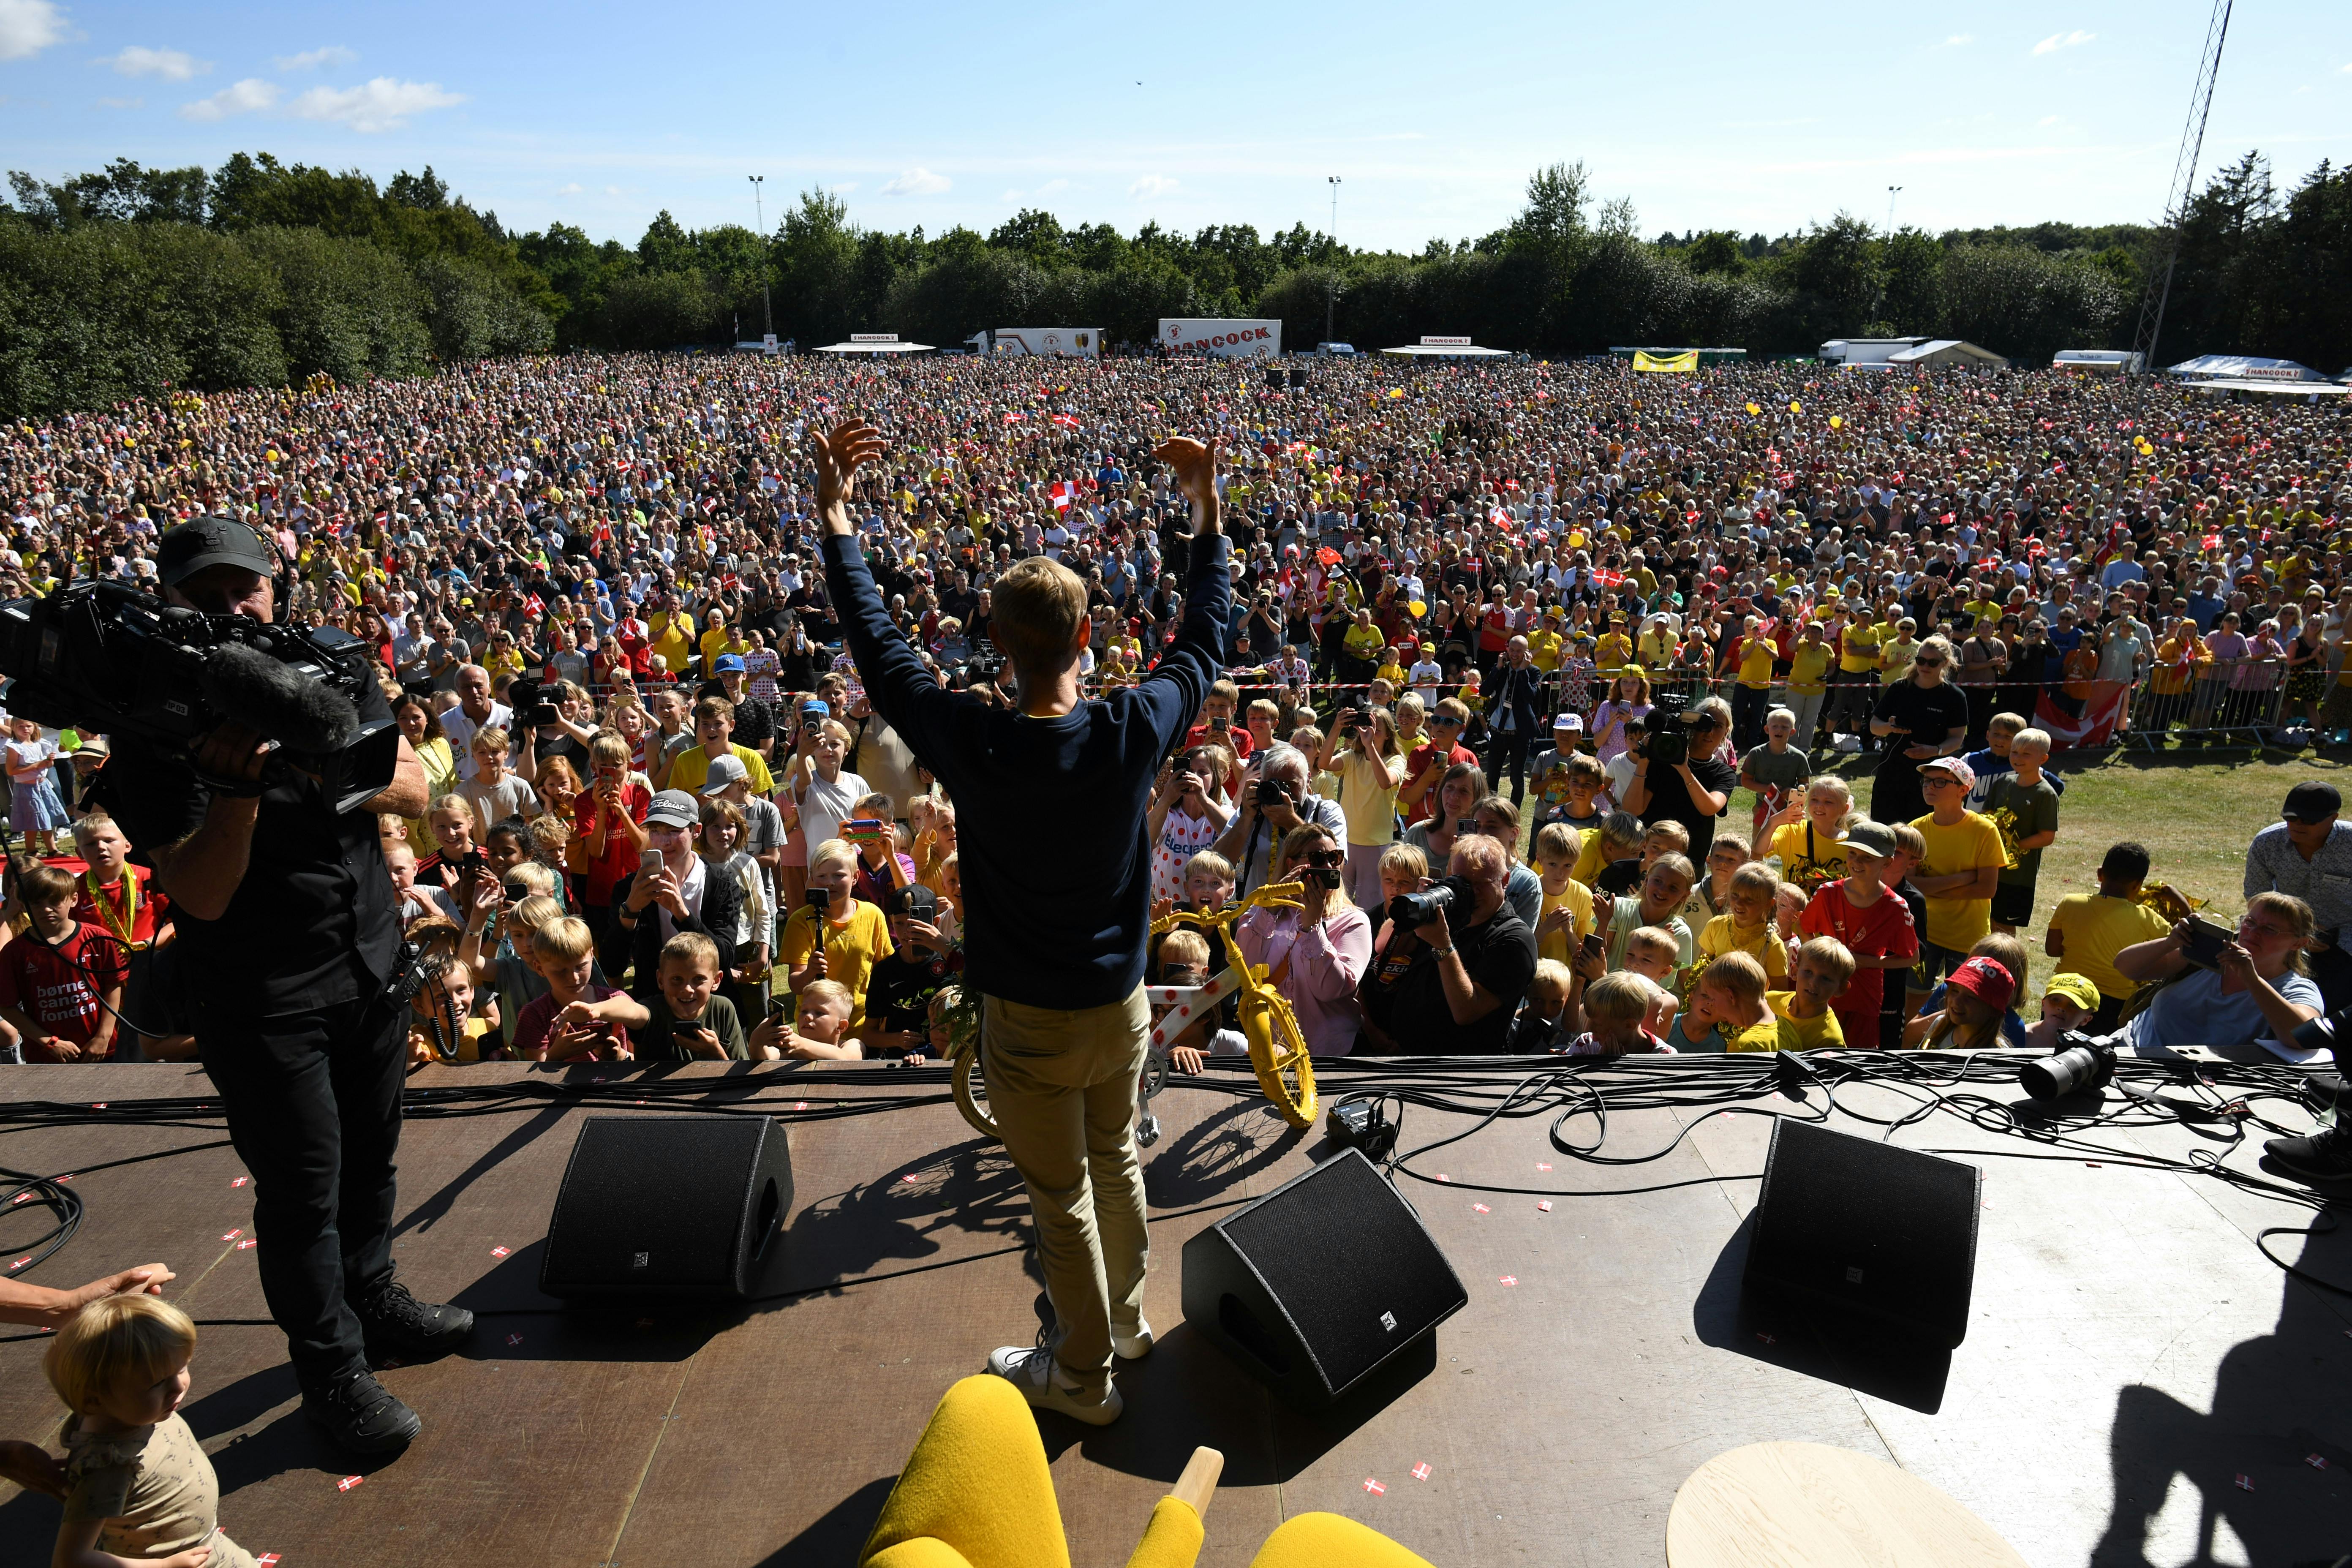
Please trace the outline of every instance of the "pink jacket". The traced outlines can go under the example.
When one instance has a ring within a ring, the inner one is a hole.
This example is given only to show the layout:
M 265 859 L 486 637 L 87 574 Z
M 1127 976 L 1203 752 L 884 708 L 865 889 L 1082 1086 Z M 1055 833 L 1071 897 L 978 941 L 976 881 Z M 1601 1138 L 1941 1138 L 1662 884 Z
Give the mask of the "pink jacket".
M 1297 910 L 1254 909 L 1242 918 L 1235 938 L 1247 963 L 1276 971 L 1287 954 L 1291 964 L 1279 988 L 1297 1015 L 1300 1029 L 1311 1056 L 1349 1054 L 1358 1036 L 1360 1014 L 1354 993 L 1370 956 L 1372 933 L 1368 916 L 1353 905 L 1343 904 L 1325 921 L 1301 935 Z

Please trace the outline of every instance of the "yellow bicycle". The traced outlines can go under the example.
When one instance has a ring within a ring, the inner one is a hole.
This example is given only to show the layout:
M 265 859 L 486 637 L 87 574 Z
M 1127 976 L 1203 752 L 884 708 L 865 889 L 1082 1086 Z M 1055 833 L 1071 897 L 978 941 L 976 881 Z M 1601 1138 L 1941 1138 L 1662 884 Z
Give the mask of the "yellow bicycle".
M 1261 1089 L 1292 1127 L 1312 1126 L 1318 1107 L 1311 1060 L 1293 1008 L 1270 981 L 1265 966 L 1247 963 L 1232 931 L 1243 914 L 1255 908 L 1303 909 L 1304 885 L 1296 881 L 1260 887 L 1236 904 L 1211 911 L 1175 910 L 1152 921 L 1151 934 L 1161 935 L 1181 923 L 1216 931 L 1227 956 L 1227 968 L 1199 987 L 1149 986 L 1148 1002 L 1165 1011 L 1148 1038 L 1148 1058 L 1139 1086 L 1139 1141 L 1147 1146 L 1157 1141 L 1160 1130 L 1148 1104 L 1164 1086 L 1168 1074 L 1167 1045 L 1227 996 L 1239 994 L 1239 1022 Z M 1002 1136 L 986 1106 L 985 1073 L 978 1028 L 960 1030 L 951 1066 L 953 1095 L 960 1111 L 974 1129 L 991 1137 Z

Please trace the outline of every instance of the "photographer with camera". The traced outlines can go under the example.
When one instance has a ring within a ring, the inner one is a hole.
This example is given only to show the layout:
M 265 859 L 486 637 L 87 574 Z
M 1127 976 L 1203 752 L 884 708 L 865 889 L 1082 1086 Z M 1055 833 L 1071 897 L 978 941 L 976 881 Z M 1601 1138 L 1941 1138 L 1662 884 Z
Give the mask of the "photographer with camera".
M 2311 908 L 2301 900 L 2277 892 L 2261 892 L 2251 898 L 2234 932 L 2195 915 L 2179 921 L 2164 937 L 2123 948 L 2112 960 L 2118 974 L 2134 983 L 2167 982 L 2125 1026 L 2118 1042 L 2141 1054 L 2156 1054 L 2179 1045 L 2244 1046 L 2268 1038 L 2289 1042 L 2299 1026 L 2321 1013 L 2321 993 L 2307 974 L 2303 949 L 2315 929 Z
M 1269 858 L 1301 825 L 1317 826 L 1344 843 L 1347 823 L 1339 804 L 1312 795 L 1309 785 L 1310 771 L 1306 756 L 1291 744 L 1277 742 L 1253 758 L 1244 773 L 1236 814 L 1212 847 L 1237 868 L 1236 897 L 1279 877 L 1266 874 Z
M 1269 983 L 1290 1003 L 1311 1056 L 1348 1055 L 1358 1038 L 1360 1010 L 1355 994 L 1370 958 L 1372 931 L 1370 918 L 1340 892 L 1343 834 L 1311 821 L 1294 827 L 1283 837 L 1271 882 L 1302 881 L 1306 888 L 1300 910 L 1259 907 L 1242 916 L 1235 936 L 1245 961 L 1266 971 Z
M 885 442 L 874 427 L 848 419 L 813 440 L 827 577 L 851 652 L 873 702 L 954 797 L 960 819 L 968 983 L 981 992 L 987 1089 L 1005 1147 L 1030 1191 L 1042 1271 L 1056 1322 L 1040 1342 L 1000 1347 L 988 1363 L 1032 1404 L 1097 1426 L 1118 1419 L 1124 1402 L 1111 1377 L 1113 1359 L 1148 1355 L 1154 1337 L 1141 1312 L 1150 1242 L 1133 1131 L 1150 1024 L 1142 980 L 1149 921 L 1150 841 L 1142 829 L 1155 775 L 1198 711 L 1218 670 L 1231 594 L 1213 447 L 1175 437 L 1156 448 L 1194 515 L 1182 624 L 1149 677 L 1100 700 L 1083 698 L 1077 674 L 1089 627 L 1084 580 L 1046 555 L 1030 555 L 997 578 L 989 634 L 1006 655 L 1015 686 L 1005 708 L 941 688 L 889 620 L 845 505 L 857 468 L 882 458 Z M 1052 803 L 1053 853 L 1035 852 L 1040 800 Z
M 1395 961 L 1398 942 L 1418 943 L 1402 973 L 1382 984 L 1360 987 L 1365 1039 L 1370 1049 L 1385 1055 L 1499 1055 L 1505 1048 L 1514 1016 L 1534 975 L 1537 959 L 1536 935 L 1507 905 L 1510 860 L 1500 843 L 1483 835 L 1465 835 L 1453 847 L 1447 878 L 1391 901 L 1387 916 L 1400 929 L 1383 959 Z
M 419 1418 L 371 1374 L 370 1355 L 412 1359 L 452 1348 L 472 1330 L 471 1312 L 417 1301 L 394 1277 L 391 1245 L 405 1041 L 404 1007 L 386 989 L 398 977 L 400 936 L 378 828 L 378 813 L 415 817 L 425 809 L 424 770 L 403 736 L 390 786 L 342 813 L 319 778 L 291 768 L 269 769 L 276 748 L 248 727 L 226 721 L 185 753 L 131 733 L 118 734 L 103 786 L 112 816 L 143 853 L 175 907 L 184 987 L 200 1059 L 220 1095 L 236 1150 L 253 1177 L 261 1282 L 273 1317 L 285 1331 L 305 1410 L 342 1447 L 366 1454 L 401 1448 L 420 1430 Z M 157 545 L 158 575 L 168 604 L 220 616 L 274 622 L 278 563 L 259 536 L 242 523 L 205 517 L 171 529 Z M 362 723 L 391 718 L 379 686 L 362 682 L 356 707 Z
M 1634 746 L 1633 769 L 1620 803 L 1648 826 L 1667 820 L 1681 824 L 1689 835 L 1688 858 L 1704 865 L 1719 819 L 1738 782 L 1737 769 L 1717 757 L 1732 725 L 1729 707 L 1721 698 L 1706 698 L 1678 713 L 1674 710 L 1676 693 L 1661 692 L 1644 732 Z

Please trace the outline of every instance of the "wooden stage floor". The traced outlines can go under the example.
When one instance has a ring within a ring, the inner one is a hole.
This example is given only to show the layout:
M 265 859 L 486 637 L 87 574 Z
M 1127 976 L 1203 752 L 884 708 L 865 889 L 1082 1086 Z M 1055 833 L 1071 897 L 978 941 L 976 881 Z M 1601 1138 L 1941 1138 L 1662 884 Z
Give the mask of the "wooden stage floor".
M 1267 1192 L 1325 1152 L 1320 1132 L 1291 1133 L 1258 1102 L 1178 1088 L 1157 1101 L 1168 1134 L 1148 1155 L 1156 1265 L 1147 1305 L 1160 1347 L 1120 1376 L 1128 1414 L 1102 1431 L 1041 1417 L 1076 1563 L 1119 1563 L 1196 1443 L 1228 1455 L 1202 1563 L 1241 1565 L 1283 1517 L 1326 1509 L 1371 1523 L 1439 1564 L 1657 1564 L 1676 1487 L 1714 1454 L 1768 1438 L 1825 1442 L 1895 1461 L 1958 1499 L 2038 1564 L 2286 1563 L 2352 1546 L 2352 1303 L 2294 1280 L 2257 1253 L 2254 1233 L 2309 1216 L 2209 1180 L 2070 1159 L 1989 1158 L 1971 1331 L 1947 1367 L 1878 1364 L 1740 1312 L 1737 1289 L 1769 1126 L 1762 1116 L 1714 1117 L 1658 1162 L 1608 1169 L 1556 1153 L 1542 1119 L 1500 1123 L 1419 1163 L 1459 1182 L 1558 1189 L 1556 1203 L 1402 1182 L 1470 1289 L 1470 1305 L 1440 1330 L 1427 1373 L 1321 1420 L 1283 1410 L 1180 1321 L 1180 1247 L 1228 1205 Z M 837 1288 L 741 1310 L 567 1312 L 535 1289 L 543 1227 L 582 1110 L 547 1104 L 485 1117 L 412 1119 L 404 1131 L 397 1259 L 417 1293 L 489 1312 L 463 1352 L 384 1376 L 425 1416 L 424 1436 L 396 1461 L 356 1467 L 322 1445 L 300 1415 L 280 1336 L 268 1325 L 205 1328 L 184 1413 L 216 1463 L 228 1532 L 289 1568 L 408 1563 L 812 1565 L 849 1563 L 939 1394 L 1001 1343 L 1030 1341 L 1045 1305 L 1025 1240 L 1026 1203 L 1009 1164 L 943 1104 L 793 1126 L 792 1282 Z M 29 1278 L 61 1285 L 157 1258 L 180 1272 L 173 1295 L 200 1319 L 266 1319 L 254 1258 L 224 1237 L 253 1223 L 237 1159 L 225 1147 L 83 1174 L 81 1234 Z M 0 1166 L 52 1173 L 219 1138 L 217 1131 L 114 1125 L 7 1131 Z M 208 1093 L 199 1071 L 156 1066 L 10 1069 L 10 1099 L 80 1102 Z M 31 1341 L 0 1344 L 0 1435 L 41 1436 L 58 1415 Z M 47 1563 L 58 1506 L 0 1486 L 0 1568 Z M 1663 1147 L 1693 1112 L 1612 1112 L 1610 1153 Z M 2352 1283 L 2352 1235 L 2272 1242 L 2317 1275 Z M 1914 1148 L 2022 1147 L 1941 1117 L 1897 1135 Z M 2210 1142 L 2171 1128 L 2101 1137 L 2177 1158 Z M 937 1094 L 877 1064 L 872 1090 L 808 1087 L 813 1106 L 852 1093 Z M 478 1084 L 532 1068 L 428 1069 L 416 1085 Z M 1470 1125 L 1416 1109 L 1408 1145 Z M 668 1076 L 742 1077 L 714 1063 Z

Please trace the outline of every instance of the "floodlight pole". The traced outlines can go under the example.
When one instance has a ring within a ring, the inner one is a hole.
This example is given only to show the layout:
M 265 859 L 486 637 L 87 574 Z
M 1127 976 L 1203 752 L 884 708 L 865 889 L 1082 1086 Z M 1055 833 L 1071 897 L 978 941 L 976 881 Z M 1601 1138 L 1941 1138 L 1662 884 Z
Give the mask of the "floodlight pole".
M 752 174 L 746 177 L 752 186 L 755 198 L 755 219 L 761 247 L 761 273 L 763 310 L 763 332 L 766 337 L 773 337 L 773 331 L 766 256 L 762 190 L 765 175 Z
M 1335 331 L 1337 276 L 1338 265 L 1336 230 L 1336 207 L 1341 176 L 1328 176 L 1331 200 L 1330 237 L 1334 247 L 1330 276 L 1327 290 L 1327 329 L 1324 342 L 1328 343 L 1334 341 Z
M 1895 234 L 1894 220 L 1896 196 L 1904 187 L 1894 184 L 1886 187 L 1889 195 L 1888 215 L 1886 227 L 1888 237 L 1891 240 Z

